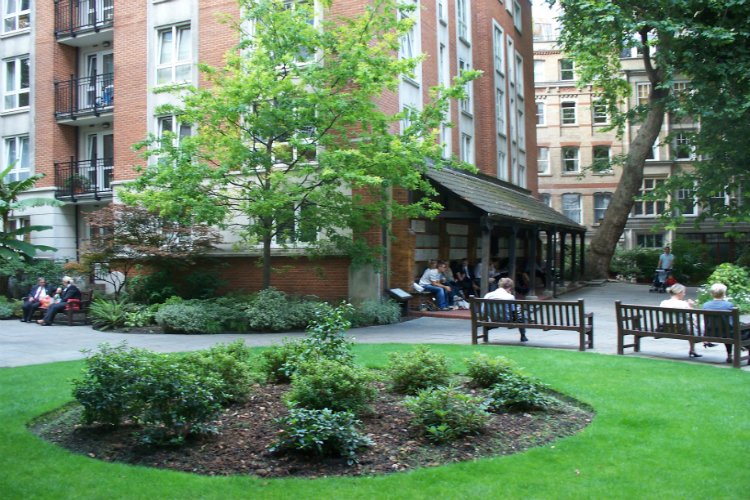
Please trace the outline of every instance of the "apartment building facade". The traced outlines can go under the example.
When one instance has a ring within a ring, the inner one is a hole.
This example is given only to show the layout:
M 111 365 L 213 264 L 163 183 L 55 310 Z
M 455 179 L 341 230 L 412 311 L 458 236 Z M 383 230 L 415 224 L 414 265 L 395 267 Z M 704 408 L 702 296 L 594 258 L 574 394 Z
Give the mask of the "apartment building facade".
M 172 102 L 173 96 L 155 92 L 160 86 L 186 82 L 203 85 L 197 63 L 220 66 L 223 54 L 237 43 L 236 35 L 220 18 L 239 18 L 238 4 L 232 0 L 0 0 L 3 16 L 0 50 L 3 100 L 0 115 L 3 166 L 16 162 L 10 178 L 23 178 L 40 173 L 45 175 L 30 195 L 59 200 L 60 206 L 37 208 L 15 216 L 13 224 L 51 225 L 54 229 L 33 234 L 33 242 L 58 248 L 44 257 L 76 261 L 90 233 L 84 215 L 116 201 L 118 186 L 137 177 L 137 167 L 146 163 L 132 147 L 149 135 L 171 131 L 179 136 L 193 132 L 175 116 L 158 115 L 159 106 Z M 442 129 L 439 134 L 446 156 L 454 155 L 476 166 L 481 173 L 530 199 L 536 188 L 536 156 L 532 74 L 531 4 L 521 0 L 418 0 L 413 31 L 401 45 L 404 57 L 422 53 L 427 56 L 414 76 L 404 76 L 397 94 L 384 96 L 378 104 L 391 113 L 408 106 L 420 109 L 433 85 L 448 84 L 453 76 L 471 68 L 483 70 L 483 77 L 467 86 L 468 98 L 452 105 L 448 117 L 453 126 Z M 272 285 L 291 292 L 323 291 L 324 299 L 371 295 L 393 286 L 407 287 L 418 261 L 440 254 L 449 257 L 481 255 L 481 230 L 475 211 L 451 221 L 396 221 L 390 230 L 396 237 L 381 268 L 353 269 L 346 257 L 333 255 L 313 263 L 306 260 L 304 246 L 279 246 L 273 254 L 283 272 L 275 274 Z M 217 253 L 231 264 L 225 276 L 235 288 L 255 290 L 259 281 L 258 253 L 251 249 L 236 250 L 230 234 Z M 355 15 L 365 6 L 362 0 L 336 0 L 330 9 L 316 8 L 320 16 Z M 576 232 L 581 227 L 558 219 L 542 209 L 548 234 L 560 227 Z M 373 239 L 386 241 L 385 231 L 373 231 Z M 406 199 L 409 193 L 395 193 Z

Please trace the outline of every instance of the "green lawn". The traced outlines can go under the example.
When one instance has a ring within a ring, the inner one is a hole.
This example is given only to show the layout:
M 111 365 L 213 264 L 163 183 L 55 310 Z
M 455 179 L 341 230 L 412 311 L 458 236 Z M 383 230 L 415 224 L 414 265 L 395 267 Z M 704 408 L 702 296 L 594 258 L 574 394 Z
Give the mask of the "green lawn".
M 453 369 L 462 370 L 462 359 L 478 348 L 489 354 L 501 354 L 516 360 L 519 365 L 556 389 L 592 405 L 598 413 L 593 423 L 582 434 L 514 456 L 483 460 L 380 477 L 302 480 L 257 479 L 250 477 L 209 478 L 182 473 L 107 463 L 71 454 L 36 438 L 24 428 L 28 421 L 71 400 L 69 380 L 78 374 L 82 363 L 72 362 L 0 370 L 0 422 L 4 422 L 0 444 L 0 498 L 257 498 L 577 498 L 746 498 L 750 497 L 750 373 L 686 363 L 543 349 L 489 346 L 433 346 L 454 359 Z M 355 348 L 363 364 L 382 367 L 389 351 L 411 349 L 402 345 L 366 345 Z

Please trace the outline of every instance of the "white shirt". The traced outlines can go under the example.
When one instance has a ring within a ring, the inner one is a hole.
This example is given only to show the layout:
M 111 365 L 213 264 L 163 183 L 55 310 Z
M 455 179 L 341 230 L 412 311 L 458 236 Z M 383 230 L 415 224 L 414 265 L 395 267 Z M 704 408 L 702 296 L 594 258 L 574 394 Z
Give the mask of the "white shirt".
M 495 290 L 487 293 L 484 297 L 486 299 L 513 300 L 515 300 L 515 296 L 502 288 L 498 288 Z

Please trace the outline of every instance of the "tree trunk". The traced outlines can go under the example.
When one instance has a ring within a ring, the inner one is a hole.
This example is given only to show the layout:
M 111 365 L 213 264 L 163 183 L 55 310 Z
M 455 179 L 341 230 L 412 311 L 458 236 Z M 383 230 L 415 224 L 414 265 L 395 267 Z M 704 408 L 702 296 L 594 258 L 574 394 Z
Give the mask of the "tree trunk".
M 630 145 L 623 169 L 622 177 L 614 193 L 604 218 L 589 244 L 586 260 L 586 279 L 607 279 L 609 271 L 609 266 L 619 240 L 623 232 L 634 203 L 634 199 L 642 185 L 645 162 L 650 150 L 658 137 L 664 119 L 665 107 L 662 93 L 657 90 L 650 98 L 651 104 L 645 120 Z M 652 81 L 652 89 L 657 86 Z
M 271 275 L 271 243 L 272 239 L 270 235 L 266 234 L 263 238 L 262 267 L 262 289 L 264 290 L 270 287 Z

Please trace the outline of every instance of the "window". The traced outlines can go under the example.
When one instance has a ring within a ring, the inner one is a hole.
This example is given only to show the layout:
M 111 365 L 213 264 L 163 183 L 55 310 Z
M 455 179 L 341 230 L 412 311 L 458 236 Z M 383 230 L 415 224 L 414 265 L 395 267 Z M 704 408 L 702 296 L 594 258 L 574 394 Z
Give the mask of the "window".
M 594 193 L 594 223 L 599 223 L 604 217 L 606 211 L 610 203 L 612 197 L 612 193 Z
M 540 193 L 539 196 L 539 200 L 545 205 L 549 207 L 551 207 L 551 195 L 548 193 Z
M 506 127 L 506 111 L 505 95 L 503 90 L 499 88 L 496 88 L 496 111 L 497 133 L 504 136 L 506 133 L 505 127 Z
M 694 156 L 694 151 L 691 142 L 690 134 L 682 132 L 675 134 L 672 147 L 672 154 L 674 159 L 692 159 Z
M 29 28 L 30 24 L 30 17 L 29 0 L 5 0 L 3 12 L 3 33 L 8 33 Z
M 561 123 L 564 125 L 574 125 L 577 123 L 576 110 L 576 102 L 561 102 Z
M 462 133 L 461 142 L 461 160 L 467 163 L 472 163 L 473 156 L 472 153 L 472 138 L 469 134 Z
M 594 172 L 609 172 L 612 170 L 611 161 L 611 150 L 610 146 L 594 146 L 592 152 L 593 164 L 592 165 Z
M 659 149 L 660 142 L 659 144 L 659 139 L 657 138 L 652 146 L 651 150 L 648 153 L 646 160 L 651 160 L 656 161 L 660 159 L 660 153 L 659 155 L 660 147 Z
M 189 124 L 180 122 L 178 116 L 173 115 L 158 118 L 158 136 L 163 138 L 168 134 L 173 137 L 175 146 L 185 138 L 191 135 L 191 127 Z
M 522 12 L 520 3 L 516 0 L 513 0 L 513 19 L 515 28 L 520 32 L 522 31 Z
M 536 22 L 533 26 L 533 41 L 552 41 L 556 39 L 556 35 L 554 27 L 552 23 L 546 22 Z
M 676 196 L 680 209 L 680 215 L 691 216 L 696 215 L 696 203 L 695 194 L 693 189 L 686 188 L 682 188 L 677 190 Z
M 534 60 L 533 70 L 534 80 L 536 82 L 540 82 L 544 81 L 544 66 L 545 60 Z
M 594 102 L 592 105 L 592 120 L 595 125 L 599 125 L 608 124 L 609 121 L 608 116 L 606 104 L 598 102 Z
M 413 23 L 410 29 L 401 37 L 400 50 L 400 57 L 407 59 L 414 58 L 418 53 L 418 48 L 416 47 L 417 39 L 416 32 L 417 34 L 417 20 L 418 22 L 417 14 L 418 10 L 412 11 L 402 11 L 398 12 L 401 19 L 411 19 Z
M 27 107 L 29 106 L 29 91 L 30 87 L 29 68 L 29 58 L 25 56 L 4 61 L 4 67 L 5 71 L 4 80 L 4 109 L 9 110 Z
M 581 195 L 576 193 L 574 194 L 568 193 L 562 195 L 562 207 L 564 215 L 573 221 L 580 224 L 581 222 Z
M 191 81 L 192 63 L 192 44 L 191 29 L 189 25 L 181 25 L 159 30 L 158 35 L 158 46 L 157 85 L 187 82 Z
M 278 210 L 276 217 L 276 234 L 274 238 L 274 243 L 281 245 L 286 245 L 296 243 L 309 243 L 317 240 L 318 229 L 311 220 L 312 206 L 303 204 L 295 209 L 294 204 L 289 204 L 286 209 Z
M 545 106 L 543 102 L 536 102 L 536 124 L 539 125 L 545 125 Z
M 466 97 L 460 101 L 460 108 L 463 112 L 471 114 L 473 106 L 472 103 L 472 82 L 467 82 L 464 87 L 466 93 Z M 470 64 L 463 60 L 459 60 L 459 74 L 462 74 L 467 71 L 471 69 Z
M 562 147 L 563 173 L 576 173 L 580 171 L 579 154 L 579 147 Z
M 560 67 L 560 81 L 572 81 L 575 79 L 574 62 L 569 59 L 561 59 L 559 63 Z
M 15 218 L 10 218 L 8 221 L 8 227 L 7 232 L 12 233 L 21 230 L 30 226 L 30 218 L 26 217 L 19 217 Z M 31 236 L 29 232 L 19 234 L 15 235 L 15 238 L 20 241 L 31 242 Z
M 636 87 L 636 91 L 637 105 L 644 106 L 648 104 L 651 87 L 650 83 L 638 83 Z
M 645 248 L 662 248 L 664 240 L 662 234 L 637 234 L 637 246 Z
M 437 5 L 438 13 L 437 11 L 438 18 L 443 24 L 447 24 L 448 14 L 446 0 L 438 0 Z
M 495 69 L 496 72 L 502 75 L 505 73 L 504 62 L 504 54 L 503 31 L 499 26 L 495 25 L 493 32 L 493 49 Z
M 4 143 L 4 157 L 3 170 L 11 165 L 15 165 L 5 178 L 5 182 L 21 181 L 27 179 L 30 175 L 29 136 L 17 136 L 5 138 Z
M 665 209 L 665 202 L 662 200 L 636 200 L 634 203 L 633 213 L 637 216 L 654 216 L 661 215 Z M 665 180 L 661 178 L 645 178 L 643 181 L 642 186 L 637 195 L 639 197 L 651 195 L 655 189 L 663 184 Z
M 468 20 L 467 5 L 466 0 L 457 0 L 456 6 L 457 14 L 457 18 L 458 34 L 459 38 L 465 41 L 469 42 Z
M 538 174 L 549 174 L 550 172 L 549 147 L 539 147 L 537 156 Z
M 724 207 L 728 205 L 730 200 L 727 194 L 726 189 L 718 192 L 712 196 L 708 198 L 705 209 L 707 209 L 710 213 L 714 214 L 722 212 L 724 209 Z

